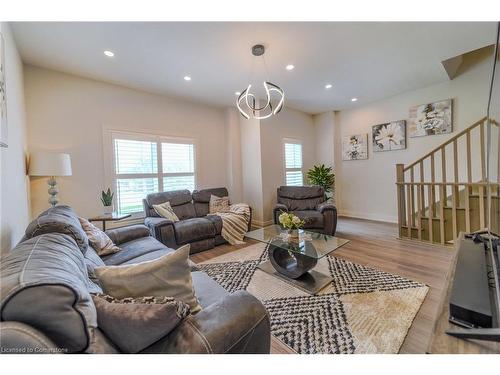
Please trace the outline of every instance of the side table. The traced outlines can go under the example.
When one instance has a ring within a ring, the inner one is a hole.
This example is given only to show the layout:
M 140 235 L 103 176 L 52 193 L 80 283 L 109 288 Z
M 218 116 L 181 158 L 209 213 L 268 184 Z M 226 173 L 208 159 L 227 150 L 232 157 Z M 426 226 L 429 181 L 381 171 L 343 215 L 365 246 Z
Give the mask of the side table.
M 123 220 L 123 219 L 131 217 L 131 214 L 119 214 L 115 212 L 112 213 L 99 215 L 88 219 L 91 222 L 100 221 L 102 224 L 102 230 L 105 231 L 106 229 L 106 222 L 110 221 L 112 221 L 110 222 Z

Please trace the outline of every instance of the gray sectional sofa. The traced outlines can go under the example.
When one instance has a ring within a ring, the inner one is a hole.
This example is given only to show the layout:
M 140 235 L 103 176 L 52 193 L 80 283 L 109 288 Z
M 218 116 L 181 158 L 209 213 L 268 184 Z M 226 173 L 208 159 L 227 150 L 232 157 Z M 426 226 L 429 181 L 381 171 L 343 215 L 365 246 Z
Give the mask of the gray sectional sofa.
M 91 276 L 96 266 L 129 264 L 154 259 L 174 251 L 152 237 L 147 227 L 136 225 L 107 231 L 108 236 L 123 250 L 101 259 L 90 245 L 74 211 L 69 206 L 57 206 L 44 212 L 27 227 L 25 236 L 15 248 L 1 260 L 0 305 L 0 340 L 2 353 L 119 353 L 117 348 L 98 327 L 95 307 L 90 294 L 102 292 L 97 280 Z M 190 315 L 169 334 L 142 351 L 144 353 L 268 353 L 270 349 L 270 326 L 268 314 L 262 303 L 244 290 L 230 294 L 205 274 L 193 269 L 192 276 L 195 290 L 203 309 L 195 315 Z
M 228 196 L 228 192 L 225 187 L 200 190 L 194 190 L 192 194 L 187 190 L 181 190 L 149 194 L 143 201 L 145 217 L 145 224 L 150 229 L 151 233 L 154 237 L 165 245 L 171 248 L 176 248 L 189 243 L 191 246 L 191 254 L 212 248 L 218 245 L 227 243 L 221 235 L 222 227 L 222 221 L 220 217 L 212 215 L 207 216 L 209 209 L 210 196 L 214 195 L 219 197 Z M 167 202 L 167 200 L 180 220 L 179 222 L 173 222 L 159 216 L 153 208 L 153 206 Z M 251 220 L 251 216 L 248 229 L 250 230 Z

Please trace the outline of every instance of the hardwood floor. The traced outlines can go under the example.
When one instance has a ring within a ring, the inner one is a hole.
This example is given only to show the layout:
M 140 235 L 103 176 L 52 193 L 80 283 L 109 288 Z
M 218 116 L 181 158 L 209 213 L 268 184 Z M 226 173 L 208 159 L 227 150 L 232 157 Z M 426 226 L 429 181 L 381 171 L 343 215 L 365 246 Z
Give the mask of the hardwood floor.
M 397 238 L 397 226 L 394 224 L 342 217 L 340 216 L 337 229 L 336 236 L 348 239 L 352 241 L 335 252 L 335 256 L 341 257 L 350 261 L 406 277 L 424 283 L 429 286 L 430 290 L 413 323 L 399 353 L 424 353 L 428 350 L 434 327 L 440 311 L 441 302 L 445 296 L 455 252 L 453 247 L 446 247 L 407 240 L 401 240 Z M 232 246 L 228 245 L 222 245 L 210 250 L 192 256 L 192 261 L 201 262 L 249 245 Z M 272 340 L 272 353 L 285 353 L 291 351 L 286 347 L 277 340 Z

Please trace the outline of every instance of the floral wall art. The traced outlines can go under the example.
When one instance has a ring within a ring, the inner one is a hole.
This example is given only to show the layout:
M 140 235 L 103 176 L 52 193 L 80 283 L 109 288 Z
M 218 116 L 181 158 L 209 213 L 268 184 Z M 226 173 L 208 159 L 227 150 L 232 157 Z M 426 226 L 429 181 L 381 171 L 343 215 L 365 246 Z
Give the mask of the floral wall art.
M 409 118 L 410 116 L 409 135 L 411 137 L 415 137 L 451 133 L 452 131 L 452 100 L 450 99 L 421 105 L 410 108 Z
M 342 140 L 342 160 L 359 160 L 368 159 L 368 150 L 367 146 L 368 134 L 360 134 L 356 135 L 344 136 Z
M 372 144 L 374 152 L 398 150 L 405 149 L 406 147 L 406 120 L 401 120 L 388 123 L 372 126 Z

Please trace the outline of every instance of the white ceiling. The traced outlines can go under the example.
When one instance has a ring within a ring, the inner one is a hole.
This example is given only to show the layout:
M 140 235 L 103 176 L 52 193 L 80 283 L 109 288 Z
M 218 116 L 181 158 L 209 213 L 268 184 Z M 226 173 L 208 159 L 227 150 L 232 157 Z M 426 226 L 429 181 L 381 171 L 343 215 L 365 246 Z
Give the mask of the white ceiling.
M 223 106 L 233 104 L 235 100 L 234 92 L 243 90 L 249 82 L 252 59 L 254 59 L 254 79 L 259 82 L 265 74 L 263 64 L 250 54 L 252 44 L 263 43 L 266 47 L 266 60 L 269 80 L 285 89 L 287 106 L 311 113 L 347 108 L 448 80 L 441 61 L 493 43 L 495 38 L 495 23 L 354 23 L 350 22 L 308 23 L 304 22 L 238 23 L 148 22 L 94 23 L 29 22 L 12 24 L 16 41 L 22 58 L 26 63 L 152 92 Z M 108 58 L 103 55 L 104 49 L 115 52 L 115 58 Z M 292 63 L 296 68 L 290 72 L 285 70 L 285 65 Z M 193 77 L 189 83 L 183 80 L 185 74 Z M 330 91 L 324 88 L 326 83 L 334 84 Z M 352 96 L 359 98 L 358 102 L 351 103 Z

